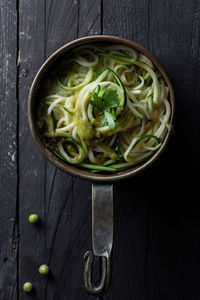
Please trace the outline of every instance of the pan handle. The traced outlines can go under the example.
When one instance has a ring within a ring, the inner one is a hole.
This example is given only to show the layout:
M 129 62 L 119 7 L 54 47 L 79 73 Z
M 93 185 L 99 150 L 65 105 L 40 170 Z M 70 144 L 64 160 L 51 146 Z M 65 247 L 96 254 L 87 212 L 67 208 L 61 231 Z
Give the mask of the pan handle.
M 87 291 L 93 294 L 98 294 L 103 292 L 108 289 L 110 282 L 111 273 L 110 262 L 110 256 L 112 248 L 113 240 L 113 185 L 109 184 L 99 184 L 93 183 L 92 186 L 92 241 L 93 251 L 87 251 L 84 257 L 86 260 L 84 271 L 84 279 L 85 287 Z M 99 286 L 95 286 L 92 282 L 92 269 L 94 256 L 101 258 L 102 267 L 101 268 L 101 277 L 100 281 Z
M 84 259 L 85 257 L 86 261 L 84 269 L 84 281 L 86 290 L 90 293 L 95 294 L 99 294 L 106 291 L 108 288 L 110 284 L 110 277 L 111 273 L 110 264 L 110 257 L 107 258 L 103 256 L 101 256 L 101 277 L 100 282 L 98 286 L 94 286 L 96 285 L 92 283 L 92 270 L 94 255 L 92 251 L 87 251 L 85 254 Z

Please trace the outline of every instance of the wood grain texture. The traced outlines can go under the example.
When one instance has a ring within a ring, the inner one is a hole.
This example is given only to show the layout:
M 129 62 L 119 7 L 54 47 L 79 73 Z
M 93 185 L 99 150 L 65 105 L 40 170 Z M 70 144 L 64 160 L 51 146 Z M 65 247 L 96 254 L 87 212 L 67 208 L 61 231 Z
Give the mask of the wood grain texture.
M 38 69 L 45 59 L 45 53 L 44 46 L 45 42 L 44 37 L 45 30 L 44 23 L 44 19 L 45 3 L 42 1 L 19 1 L 19 26 L 18 30 L 19 42 L 19 58 L 18 62 L 19 74 L 19 140 L 19 230 L 20 234 L 19 253 L 19 299 L 28 299 L 29 297 L 22 289 L 24 282 L 31 281 L 34 287 L 33 295 L 37 298 L 44 298 L 45 292 L 45 286 L 43 280 L 39 275 L 38 270 L 39 265 L 45 260 L 45 230 L 43 224 L 45 221 L 45 207 L 46 183 L 45 179 L 46 171 L 46 161 L 39 152 L 32 139 L 29 128 L 27 117 L 27 106 L 28 94 L 31 83 Z M 32 226 L 28 220 L 28 216 L 32 213 L 38 213 L 42 223 L 37 226 Z
M 106 34 L 120 36 L 134 41 L 144 46 L 144 47 L 148 47 L 148 32 L 149 24 L 148 9 L 149 1 L 145 0 L 141 1 L 137 0 L 133 2 L 132 0 L 128 0 L 121 2 L 119 0 L 115 1 L 109 1 L 109 3 L 104 0 L 103 3 L 103 34 Z
M 126 211 L 124 203 L 122 189 L 117 194 L 116 199 L 125 211 L 125 216 L 121 216 L 121 210 L 116 210 L 115 214 L 116 230 L 113 254 L 113 279 L 111 289 L 104 299 L 113 299 L 117 290 L 119 299 L 199 299 L 199 273 L 194 262 L 199 263 L 199 241 L 197 237 L 200 224 L 198 220 L 200 207 L 198 196 L 198 188 L 196 175 L 199 168 L 199 159 L 193 159 L 198 157 L 197 135 L 200 128 L 198 120 L 200 116 L 199 101 L 197 94 L 199 83 L 199 32 L 200 26 L 199 1 L 175 1 L 133 1 L 125 1 L 122 5 L 119 1 L 105 2 L 103 13 L 105 34 L 116 34 L 133 40 L 148 48 L 162 62 L 170 76 L 175 87 L 177 106 L 176 120 L 174 130 L 174 134 L 167 149 L 155 164 L 138 178 L 133 178 L 131 183 L 124 183 L 123 189 L 131 196 L 135 204 L 140 205 L 141 213 L 140 224 L 134 225 L 137 219 L 134 212 L 130 212 L 130 202 Z M 119 239 L 120 235 L 124 237 L 123 243 Z M 139 255 L 131 255 L 138 250 Z M 140 179 L 144 187 L 140 186 Z M 130 215 L 128 224 L 128 219 L 126 214 Z M 119 221 L 126 225 L 121 226 Z M 121 265 L 117 264 L 121 260 Z
M 142 182 L 146 179 L 143 174 L 116 185 L 114 196 L 115 209 L 114 210 L 114 243 L 112 259 L 112 282 L 111 289 L 105 294 L 104 299 L 115 299 L 116 295 L 119 300 L 128 299 L 126 300 L 139 299 L 147 299 L 146 288 L 146 270 L 148 250 L 148 190 L 144 189 Z M 110 1 L 112 2 L 103 1 L 103 34 L 115 35 L 130 39 L 143 45 L 148 47 L 148 1 L 133 1 L 126 1 L 122 3 L 119 1 Z
M 20 76 L 20 97 L 21 105 L 20 126 L 21 144 L 20 153 L 24 153 L 20 161 L 20 205 L 20 232 L 23 237 L 20 240 L 20 288 L 25 280 L 33 281 L 35 288 L 34 297 L 40 299 L 66 299 L 66 295 L 72 299 L 89 299 L 93 297 L 87 294 L 83 285 L 84 253 L 91 248 L 91 196 L 90 183 L 73 178 L 57 169 L 44 159 L 34 145 L 30 132 L 26 130 L 24 124 L 28 127 L 26 110 L 22 108 L 27 106 L 27 98 L 31 81 L 37 70 L 44 60 L 60 47 L 71 40 L 76 39 L 79 35 L 79 20 L 81 24 L 81 34 L 86 35 L 93 27 L 97 31 L 98 24 L 97 16 L 89 14 L 88 9 L 90 9 L 89 1 L 84 2 L 85 6 L 80 5 L 78 1 L 63 1 L 59 6 L 56 0 L 43 3 L 37 0 L 34 6 L 29 2 L 20 2 L 20 49 L 21 57 L 20 70 L 28 70 L 28 76 Z M 39 213 L 41 220 L 40 226 L 32 226 L 28 223 L 27 219 L 32 210 Z M 48 263 L 51 268 L 51 274 L 47 279 L 38 274 L 38 266 L 43 263 Z M 27 298 L 21 293 L 22 300 Z M 24 18 L 24 11 L 29 18 Z M 35 50 L 39 45 L 40 51 Z M 87 20 L 83 18 L 88 15 Z
M 188 4 L 184 1 L 168 2 L 160 1 L 163 3 L 151 1 L 150 14 L 154 16 L 162 16 L 153 19 L 150 30 L 150 48 L 164 64 L 173 82 L 176 93 L 176 119 L 173 138 L 158 167 L 154 170 L 163 176 L 158 178 L 158 186 L 157 193 L 163 197 L 155 197 L 154 193 L 150 193 L 149 226 L 149 235 L 150 247 L 148 265 L 148 289 L 149 299 L 196 299 L 200 298 L 199 289 L 199 282 L 200 274 L 196 266 L 199 265 L 199 250 L 200 242 L 197 236 L 200 228 L 199 216 L 200 210 L 199 200 L 197 196 L 198 191 L 197 174 L 199 167 L 198 151 L 199 147 L 197 133 L 200 129 L 199 120 L 200 113 L 198 89 L 200 67 L 198 63 L 199 59 L 199 34 L 200 26 L 199 1 L 192 1 Z M 162 184 L 170 179 L 170 186 L 163 191 Z
M 86 0 L 79 0 L 79 5 L 78 26 L 78 37 L 80 37 L 90 35 L 94 35 L 101 34 L 102 26 L 101 21 L 102 23 L 102 17 L 101 19 L 102 14 L 101 9 L 101 0 L 90 1 Z
M 87 0 L 43 0 L 27 1 L 1 0 L 0 5 L 0 107 L 1 132 L 0 151 L 0 300 L 26 300 L 30 299 L 47 300 L 81 300 L 100 299 L 87 294 L 83 284 L 84 252 L 92 249 L 91 240 L 91 183 L 71 177 L 57 169 L 40 154 L 30 134 L 27 116 L 27 100 L 30 86 L 37 71 L 46 58 L 67 42 L 81 36 L 100 34 L 118 35 L 132 40 L 148 48 L 164 65 L 172 80 L 176 95 L 176 112 L 173 136 L 166 150 L 151 168 L 127 181 L 116 184 L 114 192 L 114 246 L 112 256 L 112 286 L 100 300 L 200 300 L 200 242 L 199 235 L 200 227 L 199 180 L 197 175 L 200 167 L 199 155 L 200 109 L 199 93 L 200 83 L 200 1 L 128 0 L 123 1 Z M 43 262 L 51 266 L 51 275 L 46 277 L 39 275 L 38 268 Z M 22 286 L 25 281 L 31 281 L 35 287 L 33 293 L 25 294 L 22 290 Z M 28 222 L 28 215 L 37 212 L 41 219 L 39 224 L 33 225 Z M 98 281 L 99 269 L 96 261 L 94 279 Z
M 6 1 L 2 0 L 0 3 L 0 121 L 1 119 L 0 132 L 1 139 L 0 146 L 0 228 L 1 232 L 0 237 L 0 299 L 4 299 L 13 300 L 17 299 L 17 259 L 18 243 L 17 208 L 17 146 L 17 120 L 16 79 L 17 69 L 16 65 L 17 55 L 17 20 L 16 5 L 15 1 L 10 0 Z

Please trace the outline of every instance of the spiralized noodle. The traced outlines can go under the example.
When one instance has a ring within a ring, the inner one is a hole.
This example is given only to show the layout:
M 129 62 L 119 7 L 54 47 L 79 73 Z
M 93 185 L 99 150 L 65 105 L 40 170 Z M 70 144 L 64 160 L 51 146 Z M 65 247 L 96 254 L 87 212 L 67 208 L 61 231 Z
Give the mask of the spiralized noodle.
M 75 165 L 88 169 L 92 172 L 115 172 L 139 163 L 151 156 L 161 145 L 166 133 L 170 129 L 169 122 L 171 114 L 171 108 L 168 98 L 168 89 L 162 76 L 147 57 L 133 49 L 123 45 L 93 45 L 89 44 L 73 49 L 58 65 L 57 70 L 51 71 L 44 81 L 41 94 L 41 100 L 38 108 L 37 121 L 38 127 L 45 144 L 50 149 L 61 159 Z

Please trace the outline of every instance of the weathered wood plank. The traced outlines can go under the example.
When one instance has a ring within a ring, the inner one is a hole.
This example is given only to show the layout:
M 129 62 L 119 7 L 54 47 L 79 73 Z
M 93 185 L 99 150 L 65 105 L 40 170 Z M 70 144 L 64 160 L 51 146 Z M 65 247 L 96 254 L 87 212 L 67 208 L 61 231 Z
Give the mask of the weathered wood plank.
M 115 189 L 114 198 L 115 207 L 114 212 L 114 242 L 112 260 L 112 282 L 110 290 L 105 294 L 104 299 L 116 299 L 116 294 L 119 300 L 124 299 L 130 300 L 135 299 L 146 299 L 146 269 L 148 246 L 148 191 L 143 190 L 143 184 L 144 176 L 143 174 L 116 185 Z M 119 1 L 103 1 L 103 34 L 115 35 L 130 39 L 145 46 L 148 46 L 148 1 L 128 1 L 123 2 Z
M 134 211 L 128 213 L 123 205 L 124 198 L 121 205 L 130 216 L 131 221 L 125 232 L 125 242 L 118 244 L 118 239 L 125 227 L 117 225 L 113 257 L 113 282 L 110 290 L 104 299 L 114 299 L 115 291 L 118 290 L 118 299 L 178 299 L 197 299 L 199 295 L 199 249 L 199 239 L 197 238 L 200 225 L 198 219 L 200 211 L 199 199 L 195 196 L 198 192 L 198 185 L 196 176 L 199 168 L 197 136 L 200 129 L 199 120 L 200 115 L 198 94 L 199 86 L 199 41 L 200 19 L 199 1 L 175 1 L 148 1 L 134 2 L 127 1 L 123 4 L 115 1 L 109 4 L 104 2 L 104 33 L 120 35 L 131 39 L 145 46 L 157 56 L 166 68 L 175 86 L 177 106 L 176 119 L 173 138 L 165 152 L 153 166 L 138 178 L 133 178 L 132 181 L 139 180 L 144 183 L 144 188 L 141 183 L 140 189 L 131 189 L 135 196 L 132 200 L 138 203 L 148 201 L 148 206 L 141 207 L 141 215 L 146 215 L 146 220 L 141 220 L 143 227 L 136 225 Z M 140 241 L 133 235 L 131 231 L 139 233 Z M 135 248 L 139 255 L 130 257 Z M 122 216 L 120 220 L 124 223 L 128 222 L 126 217 Z M 115 215 L 118 221 L 120 212 L 116 211 Z M 121 266 L 117 266 L 115 261 L 122 261 Z M 123 190 L 128 190 L 126 183 Z M 136 263 L 139 268 L 134 270 Z M 122 201 L 122 197 L 117 200 Z M 146 221 L 146 230 L 144 227 Z
M 155 170 L 155 174 L 163 174 L 157 177 L 157 192 L 159 196 L 155 197 L 155 192 L 150 192 L 149 240 L 150 246 L 147 274 L 149 299 L 199 299 L 199 282 L 200 278 L 199 267 L 199 249 L 200 243 L 197 237 L 200 227 L 199 217 L 200 209 L 198 195 L 198 183 L 196 175 L 199 169 L 200 163 L 198 157 L 199 148 L 197 140 L 200 127 L 199 120 L 200 114 L 199 89 L 200 81 L 199 50 L 200 16 L 200 1 L 192 1 L 188 2 L 179 0 L 175 2 L 151 1 L 150 15 L 158 18 L 152 18 L 149 34 L 150 48 L 155 53 L 165 66 L 172 79 L 176 93 L 176 119 L 173 138 L 167 150 Z M 166 181 L 169 186 L 164 188 Z
M 149 21 L 148 10 L 149 1 L 147 0 L 140 1 L 138 0 L 134 1 L 128 0 L 122 2 L 118 1 L 111 1 L 108 3 L 107 1 L 103 0 L 103 34 L 106 34 L 120 36 L 134 41 L 144 46 L 144 47 L 148 47 L 148 25 Z
M 78 17 L 81 24 L 81 31 L 84 35 L 94 27 L 96 32 L 97 26 L 96 14 L 94 20 L 85 7 L 81 5 L 76 1 L 63 2 L 58 5 L 57 1 L 48 1 L 44 2 L 36 1 L 33 6 L 32 1 L 20 1 L 20 27 L 19 25 L 21 58 L 20 65 L 20 134 L 21 138 L 20 149 L 20 230 L 21 234 L 20 247 L 20 288 L 24 281 L 31 280 L 35 286 L 35 297 L 42 299 L 66 299 L 66 295 L 72 299 L 90 299 L 83 286 L 83 271 L 84 261 L 83 256 L 91 243 L 91 213 L 90 184 L 73 178 L 56 169 L 41 156 L 33 141 L 28 128 L 26 106 L 28 93 L 31 82 L 38 68 L 46 58 L 62 45 L 76 38 L 79 34 Z M 44 262 L 50 264 L 53 274 L 47 278 L 41 277 L 37 270 L 39 265 Z M 40 226 L 32 226 L 27 222 L 28 215 L 33 211 L 39 212 L 42 221 Z M 20 299 L 27 299 L 24 294 L 20 292 Z M 89 14 L 89 19 L 82 21 L 86 14 Z M 88 27 L 88 22 L 96 24 Z M 88 2 L 86 6 L 90 7 Z
M 65 259 L 68 257 L 69 241 L 71 202 L 70 194 L 71 188 L 71 177 L 64 175 L 61 171 L 57 170 L 44 159 L 34 144 L 28 128 L 27 115 L 27 99 L 30 85 L 38 69 L 47 57 L 58 48 L 66 42 L 75 37 L 73 23 L 77 5 L 70 1 L 67 5 L 54 7 L 56 1 L 48 1 L 44 2 L 36 1 L 33 6 L 32 1 L 20 1 L 20 23 L 19 27 L 20 39 L 20 68 L 19 93 L 21 106 L 20 107 L 20 154 L 20 231 L 21 235 L 20 244 L 20 289 L 24 281 L 31 280 L 35 288 L 33 295 L 41 299 L 53 299 L 55 291 L 55 283 L 58 278 L 63 268 L 63 256 L 65 253 Z M 38 266 L 43 263 L 51 264 L 52 274 L 49 278 L 42 277 L 38 272 Z M 38 213 L 41 219 L 41 224 L 38 226 L 32 226 L 28 222 L 28 215 L 34 211 Z M 52 256 L 55 251 L 57 260 L 54 267 Z M 25 293 L 20 293 L 20 299 L 26 299 Z M 63 239 L 62 232 L 67 238 L 63 246 Z M 57 237 L 60 243 L 57 244 Z M 65 35 L 61 35 L 64 31 Z M 53 21 L 54 26 L 51 25 Z
M 101 34 L 101 30 L 102 26 L 101 21 L 102 21 L 101 16 L 101 0 L 91 1 L 85 0 L 81 0 L 83 1 L 79 1 L 79 8 L 78 27 L 78 37 L 82 37 L 83 36 Z
M 17 262 L 18 240 L 18 218 L 16 209 L 17 205 L 17 138 L 16 134 L 17 130 L 17 111 L 16 88 L 16 79 L 17 69 L 16 65 L 17 55 L 17 22 L 16 1 L 10 0 L 6 1 L 2 0 L 0 3 L 0 123 L 1 121 L 0 132 L 1 139 L 0 146 L 0 299 L 17 299 Z
M 22 289 L 24 282 L 29 281 L 33 283 L 35 296 L 39 298 L 44 298 L 45 292 L 45 286 L 41 277 L 38 272 L 38 268 L 45 258 L 45 230 L 43 225 L 45 218 L 45 189 L 46 161 L 39 152 L 32 139 L 29 128 L 27 116 L 27 106 L 28 94 L 31 83 L 38 69 L 45 59 L 44 22 L 45 1 L 22 1 L 19 2 L 19 76 L 19 94 L 19 183 L 19 228 L 20 232 L 19 255 L 19 299 L 27 299 L 28 296 L 24 293 Z M 32 226 L 28 220 L 28 216 L 32 213 L 37 213 L 40 217 L 42 221 L 40 226 Z

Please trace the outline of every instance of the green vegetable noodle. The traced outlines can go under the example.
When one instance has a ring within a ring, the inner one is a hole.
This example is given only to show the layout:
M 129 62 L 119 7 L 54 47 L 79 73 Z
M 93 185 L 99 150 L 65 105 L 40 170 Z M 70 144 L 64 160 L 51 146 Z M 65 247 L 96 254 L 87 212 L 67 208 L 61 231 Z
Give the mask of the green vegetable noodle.
M 95 45 L 90 44 L 75 48 L 59 61 L 54 69 L 48 73 L 42 85 L 37 115 L 37 124 L 45 144 L 59 159 L 86 169 L 91 172 L 114 172 L 125 169 L 143 161 L 153 154 L 161 145 L 164 137 L 170 128 L 169 124 L 171 109 L 168 99 L 168 89 L 162 76 L 147 57 L 131 48 L 123 45 Z

